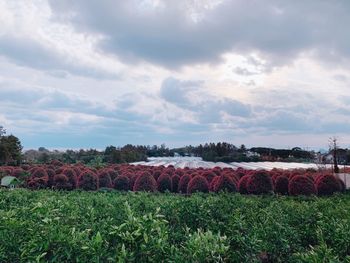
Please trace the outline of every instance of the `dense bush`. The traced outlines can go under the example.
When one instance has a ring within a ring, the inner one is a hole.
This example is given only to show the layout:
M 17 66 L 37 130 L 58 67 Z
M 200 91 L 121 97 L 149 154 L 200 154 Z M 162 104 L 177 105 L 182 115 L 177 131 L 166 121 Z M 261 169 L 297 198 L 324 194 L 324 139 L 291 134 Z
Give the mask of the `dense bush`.
M 53 188 L 59 190 L 70 190 L 71 188 L 71 184 L 70 184 L 67 176 L 63 174 L 58 174 L 54 176 L 53 183 Z
M 307 262 L 349 262 L 350 237 L 350 194 L 336 195 L 326 198 L 314 197 L 244 196 L 237 194 L 199 194 L 186 197 L 180 195 L 168 194 L 101 192 L 92 193 L 81 191 L 29 191 L 21 188 L 15 191 L 0 190 L 0 262 L 229 262 L 282 262 L 286 263 Z
M 93 171 L 86 170 L 79 176 L 78 181 L 78 187 L 84 190 L 91 191 L 96 190 L 99 188 L 99 184 L 98 177 Z
M 237 187 L 232 177 L 224 174 L 225 175 L 218 176 L 218 179 L 217 179 L 212 187 L 212 191 L 215 192 L 225 191 L 228 192 L 235 192 L 237 191 Z
M 248 194 L 247 185 L 248 179 L 249 181 L 250 176 L 251 175 L 247 174 L 240 178 L 240 179 L 238 183 L 238 189 L 239 193 L 244 194 Z
M 209 186 L 208 182 L 203 176 L 199 175 L 198 175 L 194 177 L 189 181 L 187 189 L 187 193 L 190 194 L 197 192 L 201 192 L 205 193 L 209 192 Z
M 290 179 L 288 187 L 289 194 L 294 196 L 299 195 L 303 195 L 307 196 L 317 194 L 317 192 L 316 188 L 314 184 L 308 177 L 301 175 L 296 175 Z
M 341 190 L 341 186 L 340 186 L 338 181 L 336 177 L 332 175 L 326 174 L 318 178 L 318 179 L 316 182 L 316 187 L 318 195 L 331 195 L 336 192 L 338 192 Z
M 157 185 L 158 191 L 163 192 L 167 191 L 171 191 L 172 189 L 172 181 L 170 175 L 166 173 L 164 173 L 160 175 L 157 181 Z
M 180 174 L 179 176 L 176 172 L 171 178 L 172 190 L 173 193 L 177 193 L 178 192 L 178 188 L 180 179 Z
M 288 189 L 289 181 L 288 177 L 281 175 L 282 176 L 277 176 L 277 178 L 275 180 L 275 191 L 277 194 L 286 195 L 288 194 Z
M 155 192 L 157 189 L 157 183 L 153 176 L 149 173 L 147 172 L 145 172 L 140 175 L 137 178 L 134 185 L 133 189 L 134 191 L 138 191 Z
M 78 178 L 76 173 L 74 169 L 68 168 L 66 168 L 62 167 L 62 174 L 64 174 L 68 179 L 69 186 L 68 190 L 72 190 L 77 188 L 78 184 Z M 57 171 L 56 172 L 57 174 Z
M 273 185 L 272 180 L 269 174 L 265 171 L 256 171 L 251 175 L 247 181 L 247 190 L 249 194 L 255 194 L 255 195 L 271 193 L 273 190 Z
M 129 178 L 128 177 L 124 175 L 119 175 L 121 176 L 116 177 L 114 181 L 114 189 L 122 191 L 126 191 L 130 190 L 129 182 Z
M 112 187 L 112 180 L 110 175 L 109 170 L 103 170 L 98 173 L 99 185 L 99 187 L 110 188 Z
M 187 193 L 187 190 L 188 184 L 190 181 L 192 177 L 188 174 L 184 174 L 186 175 L 183 175 L 180 179 L 178 187 L 178 192 L 181 193 Z

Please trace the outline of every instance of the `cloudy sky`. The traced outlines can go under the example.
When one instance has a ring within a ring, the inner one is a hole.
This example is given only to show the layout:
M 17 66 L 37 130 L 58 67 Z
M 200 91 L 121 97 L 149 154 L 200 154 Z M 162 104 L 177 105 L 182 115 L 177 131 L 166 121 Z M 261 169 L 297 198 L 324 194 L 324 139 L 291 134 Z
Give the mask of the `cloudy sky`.
M 343 146 L 350 146 L 350 35 L 348 31 L 350 4 L 348 0 L 287 1 L 279 0 L 185 0 L 181 1 L 143 0 L 15 0 L 0 0 L 0 124 L 21 139 L 25 149 L 43 146 L 49 148 L 103 148 L 108 145 L 141 144 L 165 144 L 172 146 L 222 141 L 254 146 L 327 148 L 328 137 L 336 135 Z

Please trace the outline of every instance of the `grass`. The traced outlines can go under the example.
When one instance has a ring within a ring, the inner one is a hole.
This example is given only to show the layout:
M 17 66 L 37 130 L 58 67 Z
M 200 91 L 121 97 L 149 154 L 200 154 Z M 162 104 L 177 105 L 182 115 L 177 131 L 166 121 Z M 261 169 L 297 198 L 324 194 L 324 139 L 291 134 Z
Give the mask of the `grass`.
M 350 262 L 350 194 L 340 194 L 326 198 L 312 197 L 254 196 L 244 196 L 237 194 L 196 194 L 189 197 L 171 194 L 162 194 L 106 192 L 75 192 L 33 191 L 18 189 L 12 191 L 0 190 L 0 262 Z

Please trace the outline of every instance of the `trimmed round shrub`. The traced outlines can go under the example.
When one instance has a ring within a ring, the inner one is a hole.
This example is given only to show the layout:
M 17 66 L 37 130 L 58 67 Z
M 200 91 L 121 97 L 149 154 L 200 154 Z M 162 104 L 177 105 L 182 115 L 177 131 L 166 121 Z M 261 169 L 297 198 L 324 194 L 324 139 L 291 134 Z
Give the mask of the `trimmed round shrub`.
M 33 169 L 31 173 L 31 177 L 29 178 L 28 187 L 32 189 L 42 189 L 47 187 L 49 178 L 47 173 L 45 169 L 39 167 L 34 169 Z
M 326 174 L 326 175 L 321 176 L 316 182 L 316 187 L 318 195 L 324 196 L 329 195 L 331 195 L 336 192 L 340 191 L 340 187 L 339 182 L 335 176 Z
M 157 190 L 157 183 L 153 176 L 149 173 L 147 172 L 145 172 L 140 175 L 137 178 L 134 184 L 133 190 L 135 191 L 139 191 L 154 192 Z
M 121 176 L 116 177 L 114 181 L 114 189 L 121 191 L 128 191 L 130 188 L 129 183 L 129 179 L 128 177 L 124 175 L 119 175 Z
M 62 174 L 57 174 L 59 175 L 54 175 L 53 182 L 53 188 L 59 190 L 70 190 L 71 186 L 71 185 L 68 180 L 68 177 L 66 175 Z
M 210 184 L 212 180 L 216 177 L 217 177 L 217 174 L 211 171 L 205 171 L 202 175 L 208 182 Z
M 240 179 L 238 183 L 238 189 L 239 193 L 244 194 L 248 194 L 247 185 L 248 179 L 251 177 L 249 176 L 251 175 L 247 174 L 240 178 Z
M 99 183 L 99 187 L 111 188 L 112 186 L 112 180 L 110 174 L 108 170 L 103 170 L 98 173 Z
M 247 190 L 249 194 L 253 194 L 255 195 L 271 193 L 273 190 L 273 185 L 272 180 L 270 176 L 267 172 L 263 171 L 255 171 L 249 178 L 247 182 Z
M 203 177 L 204 176 L 198 175 L 194 177 L 189 181 L 187 189 L 187 193 L 190 194 L 197 192 L 202 192 L 206 193 L 209 192 L 209 186 L 208 181 Z
M 92 171 L 86 170 L 79 176 L 78 181 L 78 187 L 84 190 L 90 191 L 97 190 L 98 190 L 99 186 L 98 176 Z
M 48 175 L 48 181 L 47 185 L 48 187 L 52 187 L 54 184 L 54 177 L 56 174 L 54 170 L 52 169 L 46 169 L 46 171 Z
M 217 176 L 214 178 L 213 179 L 209 185 L 209 191 L 211 192 L 215 192 L 215 187 L 216 183 L 220 178 L 220 176 Z
M 225 191 L 228 192 L 235 192 L 237 191 L 237 187 L 232 177 L 224 174 L 224 175 L 219 176 L 214 185 L 213 186 L 212 191 L 215 192 Z
M 64 174 L 68 179 L 68 181 L 70 185 L 68 190 L 72 190 L 77 188 L 78 184 L 78 177 L 74 169 L 70 168 L 66 168 L 62 170 L 62 174 Z M 57 174 L 57 171 L 56 172 Z
M 317 190 L 314 184 L 310 179 L 305 176 L 301 175 L 296 175 L 290 179 L 288 187 L 289 195 L 295 196 L 299 195 L 303 195 L 307 196 L 317 194 Z
M 43 189 L 47 187 L 47 180 L 43 177 L 35 177 L 33 178 L 32 178 L 28 181 L 27 186 L 30 189 L 36 190 L 39 189 Z
M 188 184 L 192 178 L 191 175 L 187 174 L 183 175 L 180 179 L 178 187 L 178 192 L 181 193 L 187 193 L 187 190 Z
M 178 175 L 177 173 L 175 174 L 171 177 L 172 191 L 172 192 L 176 193 L 178 192 L 178 188 L 180 179 L 180 175 Z
M 170 175 L 165 173 L 165 174 L 160 175 L 157 181 L 157 183 L 158 191 L 163 192 L 167 191 L 171 191 L 172 189 L 172 183 Z
M 278 176 L 275 180 L 275 192 L 278 194 L 284 195 L 288 195 L 288 189 L 289 181 L 288 177 L 281 175 L 283 176 Z

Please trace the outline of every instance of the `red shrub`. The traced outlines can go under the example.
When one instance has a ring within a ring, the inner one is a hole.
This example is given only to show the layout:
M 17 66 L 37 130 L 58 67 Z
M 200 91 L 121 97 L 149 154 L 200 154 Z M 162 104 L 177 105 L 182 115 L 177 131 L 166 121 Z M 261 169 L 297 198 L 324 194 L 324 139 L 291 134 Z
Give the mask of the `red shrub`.
M 288 177 L 281 175 L 282 176 L 277 176 L 277 178 L 275 180 L 275 192 L 278 194 L 287 195 L 288 193 L 288 189 L 289 181 Z
M 215 184 L 213 185 L 212 190 L 214 192 L 226 191 L 227 192 L 235 192 L 237 191 L 237 187 L 232 177 L 224 174 L 224 175 L 219 176 L 217 180 L 215 180 Z
M 33 177 L 28 181 L 27 186 L 28 188 L 33 189 L 43 189 L 47 187 L 47 179 L 46 181 L 44 177 Z
M 12 171 L 11 176 L 13 176 L 17 178 L 21 178 L 23 173 L 24 173 L 24 170 L 21 168 L 16 168 Z
M 54 175 L 53 182 L 53 188 L 59 190 L 70 190 L 71 186 L 71 185 L 68 180 L 68 177 L 66 175 L 62 174 L 57 174 L 59 175 Z
M 241 178 L 238 183 L 238 189 L 239 193 L 244 194 L 248 194 L 247 185 L 248 179 L 249 181 L 250 176 L 251 175 L 247 174 L 242 177 Z
M 98 174 L 99 182 L 99 187 L 111 188 L 112 186 L 112 182 L 111 177 L 109 171 L 110 170 L 101 170 L 101 172 L 100 170 Z
M 249 194 L 253 194 L 257 195 L 261 194 L 265 194 L 269 193 L 273 191 L 273 185 L 272 180 L 270 176 L 267 172 L 263 171 L 257 171 L 251 175 L 247 182 L 247 190 Z
M 134 184 L 133 190 L 136 191 L 140 191 L 155 192 L 157 189 L 157 183 L 153 176 L 149 173 L 147 172 L 145 172 L 140 175 L 137 178 Z
M 220 176 L 217 176 L 214 178 L 213 179 L 209 185 L 209 191 L 211 192 L 215 192 L 215 186 L 217 182 L 220 178 Z
M 187 187 L 187 193 L 190 194 L 194 193 L 195 192 L 202 192 L 206 193 L 209 192 L 209 187 L 208 182 L 203 176 L 197 175 L 190 180 Z
M 45 169 L 39 167 L 34 169 L 33 169 L 31 173 L 31 177 L 29 178 L 28 187 L 34 189 L 41 189 L 47 187 L 48 182 L 49 178 L 47 173 Z
M 187 193 L 187 190 L 188 184 L 190 181 L 192 177 L 190 176 L 192 175 L 186 174 L 184 175 L 180 178 L 180 179 L 178 187 L 178 192 L 181 193 Z
M 332 194 L 341 190 L 340 187 L 339 183 L 336 177 L 332 175 L 326 175 L 328 174 L 321 176 L 316 182 L 316 188 L 319 196 L 320 195 L 332 195 Z
M 295 175 L 297 176 L 293 176 L 292 179 L 290 179 L 288 187 L 289 194 L 294 196 L 299 195 L 305 195 L 307 196 L 312 195 L 318 193 L 314 184 L 310 179 L 305 176 L 301 175 Z
M 52 187 L 54 183 L 54 177 L 56 174 L 54 170 L 52 169 L 46 169 L 46 171 L 48 175 L 48 187 Z
M 213 172 L 209 171 L 206 171 L 201 175 L 208 181 L 209 185 L 213 179 L 218 175 Z
M 79 176 L 78 181 L 78 185 L 81 189 L 90 191 L 91 190 L 97 190 L 99 187 L 99 183 L 97 175 L 92 171 L 86 170 Z
M 158 191 L 163 192 L 167 191 L 171 191 L 172 189 L 172 181 L 170 175 L 166 173 L 165 173 L 161 175 L 160 175 L 157 181 Z
M 78 182 L 78 177 L 75 171 L 71 168 L 66 168 L 62 171 L 62 175 L 63 174 L 68 178 L 68 182 L 70 185 L 69 189 L 66 190 L 72 190 L 77 188 Z M 57 174 L 57 171 L 56 172 Z
M 178 174 L 174 174 L 171 178 L 172 190 L 172 192 L 177 193 L 178 191 L 178 187 L 180 179 L 180 176 Z
M 119 175 L 121 176 L 116 177 L 114 181 L 114 189 L 122 191 L 128 191 L 130 188 L 129 183 L 129 179 L 128 177 L 124 175 Z

